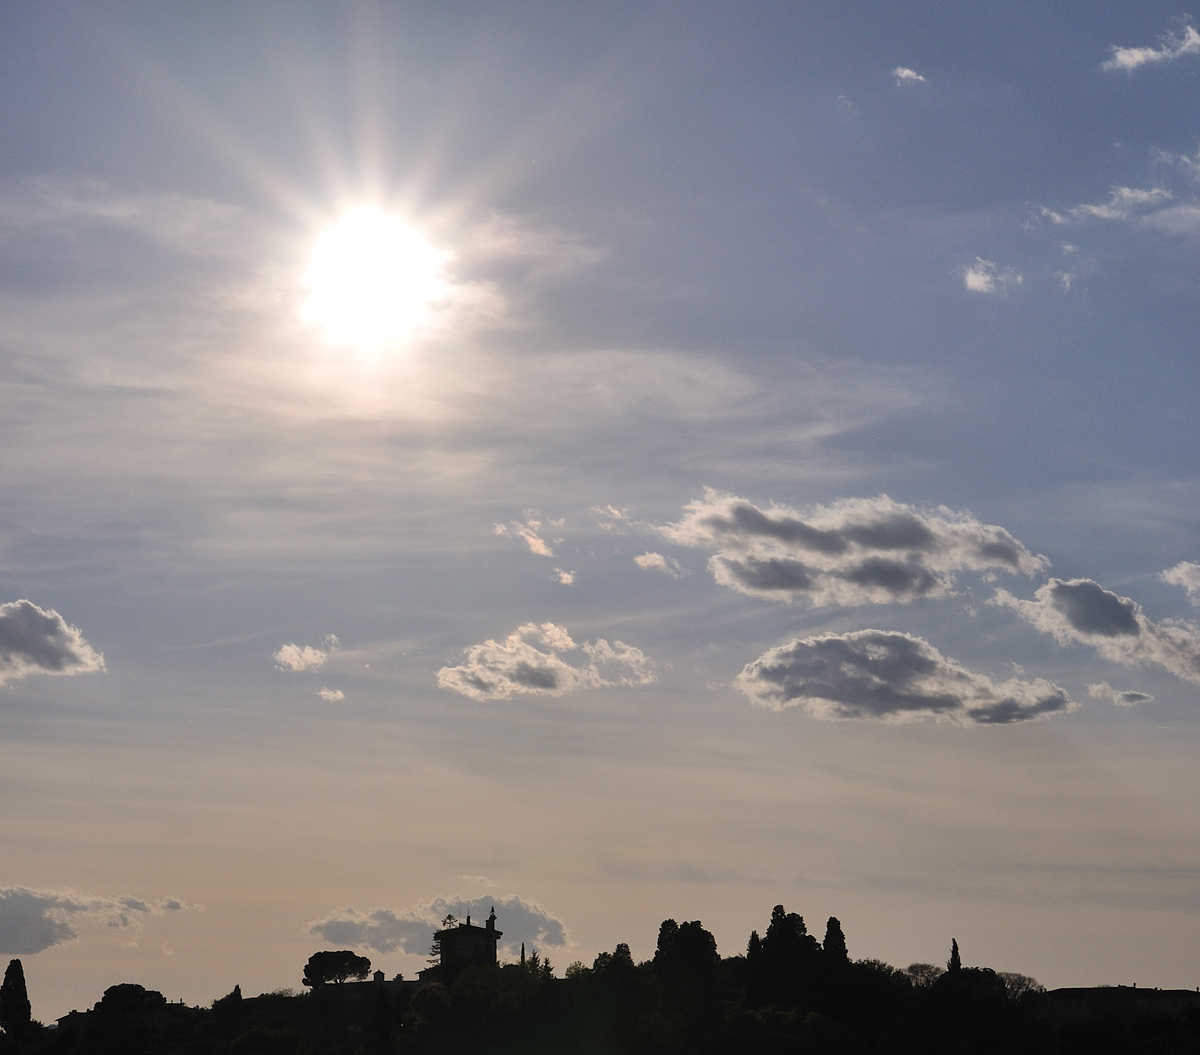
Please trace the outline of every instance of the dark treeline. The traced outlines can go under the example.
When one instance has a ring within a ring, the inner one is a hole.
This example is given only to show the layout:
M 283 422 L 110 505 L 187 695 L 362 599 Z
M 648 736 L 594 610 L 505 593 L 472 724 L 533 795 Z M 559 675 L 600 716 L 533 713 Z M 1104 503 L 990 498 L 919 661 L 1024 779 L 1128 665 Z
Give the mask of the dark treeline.
M 11 962 L 0 993 L 0 1055 L 170 1055 L 301 1055 L 403 1052 L 407 1055 L 718 1055 L 740 1053 L 951 1055 L 978 1053 L 1073 1055 L 1200 1053 L 1200 1009 L 1151 1015 L 1127 1001 L 1077 1021 L 1064 1021 L 1051 995 L 1029 977 L 963 965 L 956 941 L 945 967 L 920 963 L 901 970 L 876 960 L 852 960 L 839 920 L 828 919 L 822 941 L 809 933 L 803 918 L 777 905 L 763 933 L 752 932 L 745 954 L 721 958 L 712 934 L 698 922 L 663 921 L 652 960 L 635 964 L 627 944 L 598 955 L 591 966 L 574 962 L 560 979 L 536 953 L 516 964 L 467 968 L 446 983 L 349 982 L 366 975 L 370 962 L 349 952 L 315 954 L 304 971 L 311 991 L 300 996 L 289 990 L 244 999 L 238 987 L 206 1009 L 167 1003 L 161 994 L 133 984 L 116 985 L 87 1013 L 73 1013 L 52 1030 L 32 1021 L 21 963 Z

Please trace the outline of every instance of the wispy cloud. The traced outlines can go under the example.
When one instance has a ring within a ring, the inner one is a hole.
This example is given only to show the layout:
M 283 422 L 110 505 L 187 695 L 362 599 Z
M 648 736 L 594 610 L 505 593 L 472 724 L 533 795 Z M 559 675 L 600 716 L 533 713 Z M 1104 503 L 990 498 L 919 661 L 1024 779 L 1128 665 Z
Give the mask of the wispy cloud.
M 1061 644 L 1076 642 L 1091 646 L 1105 659 L 1128 666 L 1154 663 L 1189 681 L 1200 682 L 1200 626 L 1180 620 L 1152 621 L 1135 601 L 1106 590 L 1091 579 L 1062 580 L 1054 578 L 1035 592 L 1035 600 L 1021 600 L 1004 590 L 998 590 L 992 603 L 1011 608 L 1038 630 L 1052 635 Z
M 439 669 L 437 676 L 438 686 L 480 700 L 509 699 L 518 694 L 541 694 L 558 696 L 572 691 L 620 685 L 640 685 L 656 680 L 648 658 L 638 649 L 618 641 L 611 643 L 603 639 L 577 645 L 563 627 L 548 623 L 523 625 L 501 642 L 490 640 L 466 649 L 461 665 Z
M 641 569 L 658 571 L 674 578 L 680 578 L 687 575 L 687 571 L 674 559 L 655 552 L 647 552 L 633 557 L 634 563 Z
M 926 78 L 912 69 L 898 66 L 891 71 L 897 85 L 913 84 L 920 83 L 926 83 Z
M 569 940 L 563 921 L 539 903 L 516 895 L 467 899 L 451 894 L 399 909 L 378 908 L 361 911 L 352 907 L 343 907 L 308 925 L 308 933 L 331 944 L 356 946 L 382 953 L 402 952 L 420 955 L 427 953 L 433 934 L 448 914 L 463 921 L 470 915 L 480 924 L 495 908 L 498 928 L 503 933 L 500 948 L 513 956 L 523 943 L 542 949 L 564 947 Z
M 1134 690 L 1116 690 L 1106 682 L 1088 684 L 1088 694 L 1093 698 L 1110 700 L 1117 706 L 1128 708 L 1144 703 L 1153 702 L 1154 697 L 1149 694 Z
M 189 908 L 181 899 L 170 897 L 154 902 L 126 895 L 91 895 L 68 890 L 36 890 L 17 886 L 0 888 L 0 953 L 12 955 L 33 954 L 53 946 L 75 941 L 79 936 L 78 923 L 89 920 L 120 930 L 137 929 L 148 916 L 183 910 Z
M 325 637 L 322 649 L 307 645 L 299 646 L 293 643 L 285 644 L 273 656 L 278 670 L 295 672 L 318 669 L 324 665 L 330 654 L 338 649 L 340 644 L 336 636 L 331 634 Z
M 327 702 L 339 702 L 345 699 L 345 693 L 341 690 L 331 689 L 324 687 L 318 691 L 317 695 Z
M 514 521 L 507 525 L 496 523 L 493 527 L 493 534 L 505 537 L 516 537 L 522 539 L 527 545 L 531 553 L 541 556 L 554 557 L 554 551 L 540 533 L 544 523 L 537 510 L 526 510 L 524 522 Z M 551 527 L 563 526 L 564 520 L 550 522 Z
M 1161 205 L 1174 197 L 1170 191 L 1162 187 L 1140 188 L 1118 186 L 1111 189 L 1108 203 L 1092 204 L 1082 204 L 1060 212 L 1044 207 L 1040 211 L 1042 216 L 1058 226 L 1081 222 L 1091 218 L 1115 221 L 1126 221 L 1144 213 L 1147 209 Z
M 737 680 L 738 687 L 756 704 L 778 711 L 799 705 L 819 719 L 870 719 L 894 721 L 932 717 L 961 724 L 1009 724 L 1045 717 L 1077 706 L 1063 689 L 1043 679 L 996 682 L 944 656 L 925 639 L 904 633 L 869 629 L 845 634 L 827 634 L 794 641 L 770 650 L 745 667 Z
M 994 262 L 978 256 L 974 263 L 963 267 L 961 272 L 965 288 L 971 292 L 988 294 L 1002 292 L 1022 285 L 1024 280 L 1022 274 L 1016 269 L 1009 267 L 1002 268 Z
M 1030 576 L 1048 567 L 1046 557 L 1036 556 L 1003 528 L 981 523 L 969 514 L 943 508 L 927 513 L 883 496 L 870 499 L 845 499 L 803 514 L 787 506 L 773 505 L 764 510 L 743 498 L 706 489 L 704 498 L 689 504 L 681 521 L 658 529 L 672 542 L 714 551 L 708 567 L 718 583 L 749 595 L 780 600 L 803 599 L 815 605 L 854 605 L 872 603 L 904 603 L 919 597 L 947 595 L 953 588 L 955 572 L 1001 570 Z
M 1161 579 L 1169 584 L 1180 586 L 1186 590 L 1188 599 L 1192 604 L 1200 606 L 1200 564 L 1182 561 L 1171 568 L 1161 573 Z
M 1192 25 L 1186 25 L 1181 34 L 1169 34 L 1163 37 L 1159 47 L 1132 47 L 1112 46 L 1110 59 L 1103 63 L 1101 68 L 1106 71 L 1119 70 L 1130 72 L 1144 65 L 1168 62 L 1189 54 L 1200 52 L 1200 34 Z
M 105 670 L 103 655 L 95 651 L 84 638 L 80 629 L 67 623 L 55 609 L 44 609 L 26 599 L 0 605 L 0 687 L 32 674 L 73 675 Z

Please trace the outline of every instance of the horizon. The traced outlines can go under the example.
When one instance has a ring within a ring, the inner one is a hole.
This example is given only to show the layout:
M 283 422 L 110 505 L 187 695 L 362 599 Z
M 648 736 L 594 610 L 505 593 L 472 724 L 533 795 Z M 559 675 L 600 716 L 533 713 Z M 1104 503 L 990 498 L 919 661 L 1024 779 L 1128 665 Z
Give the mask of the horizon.
M 238 983 L 248 993 L 294 986 L 314 949 L 353 949 L 387 974 L 416 975 L 438 919 L 498 912 L 506 956 L 524 941 L 562 970 L 625 941 L 645 961 L 662 919 L 700 920 L 729 957 L 780 903 L 809 920 L 841 919 L 852 958 L 940 964 L 955 937 L 966 961 L 1062 985 L 1200 986 L 1200 710 L 1200 364 L 1196 345 L 1200 240 L 1200 37 L 1191 16 L 1170 4 L 970 7 L 934 0 L 865 4 L 613 4 L 569 11 L 545 2 L 206 4 L 105 3 L 14 6 L 0 31 L 0 510 L 0 955 L 23 961 L 35 1018 L 49 1022 L 126 980 L 203 1007 Z

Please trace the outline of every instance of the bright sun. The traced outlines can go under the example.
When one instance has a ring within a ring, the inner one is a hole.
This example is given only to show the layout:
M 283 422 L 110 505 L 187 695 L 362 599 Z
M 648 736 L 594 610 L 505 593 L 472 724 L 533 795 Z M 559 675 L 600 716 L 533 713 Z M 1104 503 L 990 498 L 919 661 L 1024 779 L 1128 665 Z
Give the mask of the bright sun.
M 403 220 L 376 208 L 361 208 L 349 213 L 329 227 L 315 242 L 306 278 L 310 292 L 303 309 L 304 318 L 321 326 L 330 342 L 366 348 L 397 342 L 413 334 L 432 305 L 448 290 L 443 268 L 446 257 Z

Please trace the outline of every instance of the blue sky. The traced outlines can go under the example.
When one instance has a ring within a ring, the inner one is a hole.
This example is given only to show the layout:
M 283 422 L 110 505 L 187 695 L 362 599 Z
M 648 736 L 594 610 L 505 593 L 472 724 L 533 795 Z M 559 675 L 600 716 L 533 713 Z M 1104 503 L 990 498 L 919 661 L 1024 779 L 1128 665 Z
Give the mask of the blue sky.
M 853 955 L 938 963 L 955 936 L 966 960 L 1066 984 L 1196 985 L 1200 558 L 1196 331 L 1200 229 L 1200 37 L 1187 10 L 1160 4 L 472 4 L 14 5 L 0 34 L 0 659 L 1 678 L 0 954 L 21 955 L 38 1017 L 94 1003 L 108 984 L 132 980 L 193 1002 L 298 984 L 304 960 L 322 943 L 355 944 L 389 973 L 416 971 L 438 913 L 496 910 L 505 934 L 540 945 L 560 968 L 624 941 L 646 957 L 662 918 L 701 918 L 731 955 L 779 902 L 817 924 L 837 914 Z M 397 229 L 411 250 L 394 274 L 374 239 Z M 339 243 L 349 216 L 367 241 Z

